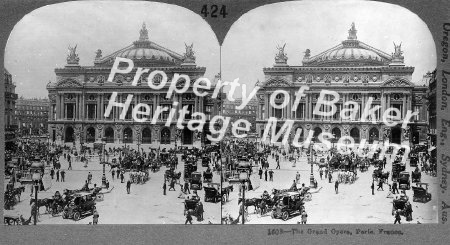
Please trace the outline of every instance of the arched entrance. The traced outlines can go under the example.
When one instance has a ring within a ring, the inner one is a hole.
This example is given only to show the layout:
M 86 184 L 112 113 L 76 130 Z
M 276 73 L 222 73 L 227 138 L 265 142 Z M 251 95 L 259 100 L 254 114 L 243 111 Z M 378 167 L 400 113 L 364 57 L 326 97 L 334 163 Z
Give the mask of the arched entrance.
M 372 144 L 375 140 L 378 141 L 379 141 L 379 132 L 377 128 L 373 128 L 369 130 L 369 144 Z
M 182 144 L 186 144 L 188 145 L 193 144 L 193 134 L 191 130 L 186 127 L 185 127 L 182 132 Z
M 142 143 L 145 144 L 150 144 L 152 143 L 151 136 L 151 132 L 150 128 L 147 127 L 142 130 Z
M 74 129 L 71 127 L 67 127 L 65 131 L 65 140 L 63 141 L 68 142 L 74 142 Z
M 171 134 L 169 129 L 166 127 L 161 130 L 161 142 L 159 143 L 164 144 L 170 144 L 170 134 Z
M 86 143 L 91 143 L 95 142 L 95 129 L 93 127 L 89 127 L 86 131 Z
M 401 144 L 401 134 L 402 132 L 400 127 L 395 127 L 397 128 L 392 128 L 391 133 L 391 142 L 397 144 Z
M 123 134 L 123 142 L 126 143 L 132 143 L 133 141 L 133 132 L 131 128 L 128 127 L 124 129 Z
M 335 127 L 336 128 L 333 128 L 331 132 L 334 138 L 331 140 L 333 143 L 337 143 L 341 137 L 341 130 L 339 128 Z
M 106 139 L 106 143 L 114 143 L 114 130 L 110 127 L 109 127 L 105 129 L 104 136 Z
M 296 127 L 298 128 L 294 131 L 294 135 L 297 134 L 297 130 L 301 130 L 300 135 L 298 140 L 299 142 L 303 142 L 304 140 L 305 133 L 302 127 Z
M 360 141 L 360 133 L 359 129 L 355 127 L 356 128 L 352 128 L 350 131 L 350 135 L 353 139 L 355 143 L 359 143 Z
M 319 142 L 319 136 L 322 132 L 322 129 L 320 127 L 316 127 L 315 129 L 314 127 L 314 131 L 313 138 L 315 142 Z

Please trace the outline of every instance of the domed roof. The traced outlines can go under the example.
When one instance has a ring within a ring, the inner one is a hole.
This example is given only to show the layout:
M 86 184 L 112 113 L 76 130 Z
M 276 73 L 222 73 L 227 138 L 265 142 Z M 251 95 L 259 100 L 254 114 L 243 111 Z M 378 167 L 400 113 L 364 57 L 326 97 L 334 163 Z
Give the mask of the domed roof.
M 139 40 L 133 42 L 133 44 L 102 58 L 101 55 L 101 50 L 97 55 L 96 59 L 94 63 L 97 65 L 109 65 L 113 63 L 116 57 L 126 58 L 131 60 L 141 66 L 150 66 L 157 65 L 171 66 L 180 64 L 182 61 L 182 55 L 170 50 L 163 47 L 149 40 L 148 31 L 144 23 L 140 31 L 140 35 Z
M 388 65 L 391 61 L 391 56 L 386 53 L 357 40 L 355 27 L 353 23 L 347 39 L 340 44 L 317 55 L 312 57 L 309 56 L 309 51 L 308 49 L 303 60 L 303 66 L 379 66 Z

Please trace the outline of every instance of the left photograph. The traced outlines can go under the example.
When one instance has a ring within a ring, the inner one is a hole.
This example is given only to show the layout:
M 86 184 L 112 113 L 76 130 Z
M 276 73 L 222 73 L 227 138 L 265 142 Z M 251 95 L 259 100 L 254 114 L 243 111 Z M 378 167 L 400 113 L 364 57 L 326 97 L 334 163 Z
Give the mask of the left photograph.
M 220 51 L 218 42 L 211 28 L 201 17 L 186 9 L 174 5 L 146 2 L 72 2 L 42 7 L 26 15 L 14 28 L 9 37 L 5 52 L 5 158 L 4 225 L 86 224 L 221 224 L 220 146 L 213 136 L 221 125 L 213 118 L 221 114 L 223 92 L 215 87 L 220 77 Z

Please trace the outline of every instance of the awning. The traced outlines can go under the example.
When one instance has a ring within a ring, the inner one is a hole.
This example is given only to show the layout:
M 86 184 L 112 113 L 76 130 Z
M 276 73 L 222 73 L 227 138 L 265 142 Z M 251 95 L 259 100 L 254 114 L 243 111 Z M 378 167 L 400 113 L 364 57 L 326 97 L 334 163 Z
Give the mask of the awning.
M 429 152 L 431 152 L 437 148 L 433 146 L 429 148 L 428 151 Z

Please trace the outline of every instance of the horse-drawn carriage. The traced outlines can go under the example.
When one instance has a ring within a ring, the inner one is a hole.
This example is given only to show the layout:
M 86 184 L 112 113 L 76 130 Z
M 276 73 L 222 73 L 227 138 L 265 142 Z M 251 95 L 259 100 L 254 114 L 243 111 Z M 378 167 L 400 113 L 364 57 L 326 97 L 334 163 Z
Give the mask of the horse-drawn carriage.
M 417 167 L 415 170 L 416 171 L 412 171 L 411 174 L 412 183 L 416 183 L 421 182 L 421 173 L 418 169 Z
M 218 183 L 211 183 L 207 185 L 209 186 L 204 186 L 203 189 L 205 190 L 205 194 L 204 201 L 206 202 L 210 202 L 210 201 L 214 203 L 219 202 L 222 198 L 220 188 L 220 184 Z
M 409 172 L 405 171 L 403 171 L 399 173 L 398 181 L 399 185 L 399 189 L 408 190 L 410 189 L 410 182 L 409 178 L 410 176 Z
M 428 183 L 417 183 L 416 182 L 417 186 L 412 186 L 412 189 L 414 193 L 413 198 L 413 202 L 419 202 L 419 201 L 423 203 L 430 201 L 432 196 L 431 197 L 431 193 L 428 192 Z M 425 187 L 425 188 L 423 187 L 424 185 Z
M 372 174 L 373 179 L 379 181 L 383 179 L 383 180 L 387 180 L 389 177 L 390 173 L 389 171 L 385 172 L 380 168 L 373 170 L 373 176 Z
M 403 164 L 399 162 L 395 163 L 393 163 L 392 170 L 392 180 L 400 178 L 399 177 L 400 172 L 405 171 L 406 167 L 405 164 Z
M 213 178 L 213 174 L 208 168 L 208 170 L 203 172 L 203 182 L 207 183 L 211 183 Z
M 4 217 L 4 224 L 7 225 L 29 225 L 31 222 L 32 217 L 31 215 L 28 219 L 24 219 L 23 216 L 15 212 L 12 212 L 8 210 L 5 210 L 3 215 Z
M 410 160 L 409 158 L 410 166 L 413 167 L 417 167 L 418 165 L 419 159 L 417 155 L 417 154 L 414 153 L 410 155 Z
M 191 174 L 190 183 L 190 188 L 193 190 L 201 190 L 202 188 L 202 174 L 199 172 L 194 172 Z
M 406 202 L 407 202 L 409 198 L 405 195 L 406 196 L 400 196 L 400 198 L 396 199 L 393 200 L 392 215 L 396 214 L 395 213 L 395 211 L 400 210 L 400 215 L 406 216 L 405 208 L 406 206 Z
M 13 184 L 11 187 L 7 188 L 7 189 L 4 194 L 4 209 L 7 210 L 11 209 L 11 208 L 19 202 L 20 202 L 21 194 L 21 193 L 25 191 L 25 187 L 23 186 L 18 187 L 14 188 Z
M 199 213 L 198 212 L 198 204 L 200 201 L 200 197 L 196 195 L 187 195 L 185 199 L 184 204 L 185 208 L 184 209 L 184 214 L 185 216 L 187 212 L 191 212 L 192 215 L 198 217 Z
M 205 155 L 205 156 L 202 157 L 202 167 L 208 167 L 211 160 L 211 158 Z
M 301 213 L 304 209 L 304 203 L 303 199 L 298 192 L 287 192 L 282 194 L 282 197 L 278 200 L 277 204 L 273 207 L 272 211 L 272 215 L 271 215 L 273 219 L 278 218 L 280 218 L 285 221 L 289 219 L 292 216 L 296 214 L 301 214 Z

